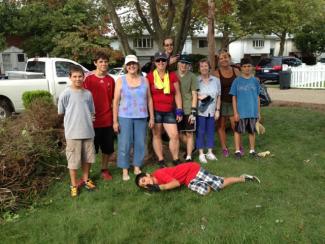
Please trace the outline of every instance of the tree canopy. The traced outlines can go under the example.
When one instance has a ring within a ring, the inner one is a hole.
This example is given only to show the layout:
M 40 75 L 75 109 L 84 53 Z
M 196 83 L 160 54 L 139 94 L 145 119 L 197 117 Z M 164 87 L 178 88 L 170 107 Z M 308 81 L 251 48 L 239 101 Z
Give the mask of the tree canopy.
M 90 0 L 73 0 L 57 1 L 59 0 L 45 1 L 40 0 L 38 1 L 25 1 L 19 6 L 12 1 L 5 4 L 10 9 L 15 9 L 14 13 L 9 13 L 7 11 L 0 11 L 0 18 L 7 18 L 8 21 L 5 28 L 0 29 L 0 34 L 7 35 L 13 34 L 23 39 L 23 43 L 22 47 L 29 56 L 42 56 L 51 55 L 70 58 L 82 63 L 91 63 L 92 55 L 99 50 L 109 53 L 113 52 L 109 45 L 109 39 L 103 34 L 107 33 L 107 15 L 105 10 Z

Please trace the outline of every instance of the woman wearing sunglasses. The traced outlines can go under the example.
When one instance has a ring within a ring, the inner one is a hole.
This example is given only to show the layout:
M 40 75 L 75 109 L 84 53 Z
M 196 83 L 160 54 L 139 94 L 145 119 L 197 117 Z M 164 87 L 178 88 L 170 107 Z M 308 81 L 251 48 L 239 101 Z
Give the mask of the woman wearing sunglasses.
M 182 106 L 182 102 L 178 79 L 174 72 L 168 72 L 167 67 L 167 55 L 163 52 L 158 52 L 154 55 L 155 69 L 146 76 L 149 82 L 150 90 L 152 95 L 155 121 L 154 127 L 152 131 L 153 135 L 153 148 L 158 158 L 159 166 L 162 167 L 166 167 L 164 160 L 162 142 L 161 136 L 164 128 L 169 138 L 169 147 L 172 157 L 174 166 L 179 163 L 179 137 L 176 123 L 182 120 L 183 113 Z M 176 103 L 176 109 L 174 108 Z
M 154 121 L 153 104 L 148 82 L 145 78 L 140 75 L 140 69 L 138 60 L 135 55 L 128 55 L 125 59 L 125 71 L 126 75 L 121 76 L 116 82 L 115 89 L 113 107 L 113 129 L 118 135 L 118 155 L 117 164 L 123 171 L 122 179 L 126 181 L 130 179 L 128 172 L 130 164 L 130 150 L 133 145 L 133 158 L 134 174 L 136 175 L 142 173 L 140 168 L 143 164 L 145 153 L 145 149 L 147 126 L 147 119 L 149 116 L 149 127 L 153 129 Z

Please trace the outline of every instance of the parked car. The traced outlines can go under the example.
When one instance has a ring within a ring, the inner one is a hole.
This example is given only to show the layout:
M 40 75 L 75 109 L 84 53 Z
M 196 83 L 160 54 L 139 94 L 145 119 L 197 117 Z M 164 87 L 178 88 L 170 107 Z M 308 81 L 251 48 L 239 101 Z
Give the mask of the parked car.
M 109 70 L 108 72 L 111 77 L 116 81 L 119 76 L 124 75 L 124 69 L 121 67 L 118 67 L 110 69 Z
M 8 79 L 0 80 L 0 119 L 8 117 L 14 112 L 18 113 L 24 110 L 22 95 L 25 91 L 40 90 L 45 90 L 50 92 L 53 96 L 54 102 L 57 102 L 60 94 L 70 82 L 69 77 L 69 69 L 71 65 L 80 65 L 83 69 L 85 73 L 88 73 L 89 71 L 76 62 L 68 59 L 58 58 L 51 58 L 48 57 L 44 58 L 29 58 L 26 64 L 25 72 L 20 71 L 8 72 Z
M 279 57 L 275 57 L 265 58 L 261 59 L 255 68 L 255 75 L 261 79 L 259 80 L 269 80 L 278 81 L 279 79 L 279 72 L 281 72 L 284 64 L 289 66 L 293 66 L 294 67 L 299 66 L 303 63 L 302 62 L 301 60 L 295 57 L 286 56 L 288 57 L 281 56 L 277 56 Z
M 116 81 L 119 77 L 125 74 L 124 71 L 123 67 L 115 67 L 117 68 L 113 68 L 108 70 L 108 74 Z M 142 76 L 146 77 L 146 73 L 144 72 L 142 72 Z
M 325 58 L 320 58 L 319 61 L 319 63 L 325 64 Z

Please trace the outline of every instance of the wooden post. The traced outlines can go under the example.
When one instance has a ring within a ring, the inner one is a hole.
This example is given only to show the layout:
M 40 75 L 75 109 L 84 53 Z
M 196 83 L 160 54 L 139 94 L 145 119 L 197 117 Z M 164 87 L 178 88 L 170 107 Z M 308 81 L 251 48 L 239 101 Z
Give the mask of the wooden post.
M 213 0 L 208 0 L 208 53 L 209 53 L 208 57 L 211 67 L 211 73 L 214 73 L 215 69 L 215 30 L 214 26 L 215 12 L 215 1 Z

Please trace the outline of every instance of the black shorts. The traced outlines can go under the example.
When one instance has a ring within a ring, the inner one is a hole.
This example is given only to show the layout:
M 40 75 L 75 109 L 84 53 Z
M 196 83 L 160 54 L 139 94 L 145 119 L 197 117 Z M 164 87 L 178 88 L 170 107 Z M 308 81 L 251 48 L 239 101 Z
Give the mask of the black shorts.
M 193 124 L 190 124 L 188 120 L 190 115 L 184 115 L 181 121 L 177 123 L 178 130 L 182 132 L 195 132 L 196 128 L 196 122 L 195 120 Z
M 95 149 L 96 153 L 98 153 L 100 148 L 102 153 L 107 154 L 112 154 L 114 151 L 114 134 L 113 127 L 104 127 L 100 128 L 95 128 L 95 137 L 94 141 Z
M 235 123 L 235 131 L 241 134 L 247 132 L 250 134 L 254 134 L 256 131 L 256 126 L 257 118 L 243 118 L 245 119 L 240 119 L 239 121 Z

